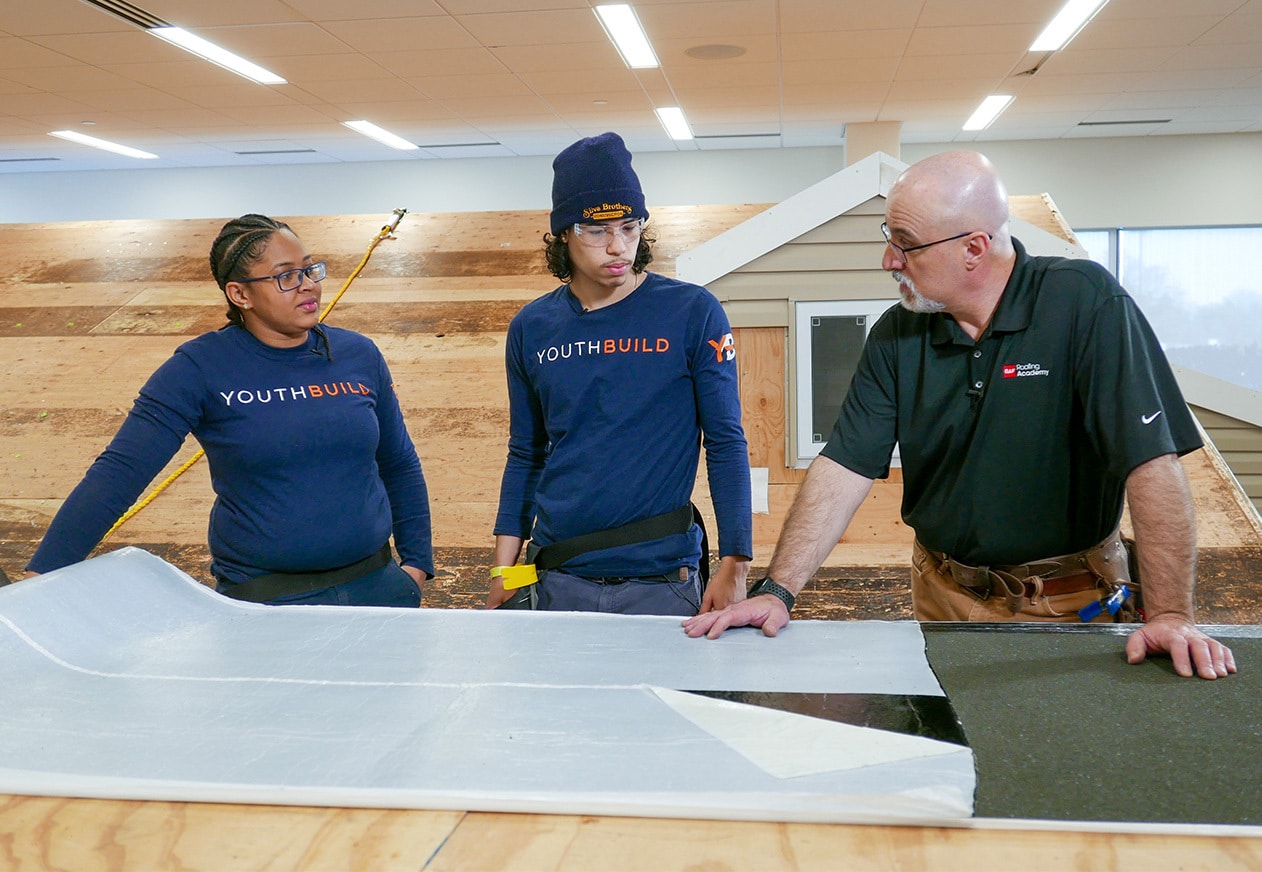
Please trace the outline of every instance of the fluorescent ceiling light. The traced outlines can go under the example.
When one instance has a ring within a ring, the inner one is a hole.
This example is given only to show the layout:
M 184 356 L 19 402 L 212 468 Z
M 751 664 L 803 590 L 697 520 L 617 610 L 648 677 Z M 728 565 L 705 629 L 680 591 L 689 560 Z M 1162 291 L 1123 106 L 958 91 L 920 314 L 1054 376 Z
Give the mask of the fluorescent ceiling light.
M 984 130 L 1001 114 L 1014 99 L 1012 95 L 991 95 L 985 99 L 965 123 L 963 127 L 964 131 L 975 131 Z
M 658 67 L 659 63 L 654 51 L 631 6 L 626 4 L 595 6 L 594 10 L 627 66 L 633 69 Z
M 51 131 L 49 135 L 137 159 L 156 159 L 160 156 L 151 153 L 68 130 Z
M 166 41 L 214 63 L 229 71 L 262 84 L 286 84 L 285 79 L 179 27 L 149 27 L 148 32 Z
M 682 141 L 692 140 L 694 137 L 689 125 L 681 109 L 676 107 L 654 109 L 660 122 L 673 140 Z
M 1059 51 L 1070 42 L 1109 0 L 1070 0 L 1066 4 L 1031 45 L 1029 51 L 1034 52 L 1046 52 Z
M 414 150 L 420 147 L 366 120 L 353 121 L 343 122 L 345 126 L 397 150 Z

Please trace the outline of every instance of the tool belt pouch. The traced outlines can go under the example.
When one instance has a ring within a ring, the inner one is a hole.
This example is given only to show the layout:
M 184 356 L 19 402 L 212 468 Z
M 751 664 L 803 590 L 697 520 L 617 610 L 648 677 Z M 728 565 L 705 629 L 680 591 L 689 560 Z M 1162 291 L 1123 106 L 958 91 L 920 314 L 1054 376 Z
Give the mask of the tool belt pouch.
M 1121 537 L 1120 531 L 1115 531 L 1105 541 L 1083 553 L 1088 567 L 1099 579 L 1104 589 L 1101 599 L 1106 599 L 1122 585 L 1126 585 L 1130 594 L 1114 617 L 1117 622 L 1131 623 L 1141 621 L 1142 595 L 1133 539 Z

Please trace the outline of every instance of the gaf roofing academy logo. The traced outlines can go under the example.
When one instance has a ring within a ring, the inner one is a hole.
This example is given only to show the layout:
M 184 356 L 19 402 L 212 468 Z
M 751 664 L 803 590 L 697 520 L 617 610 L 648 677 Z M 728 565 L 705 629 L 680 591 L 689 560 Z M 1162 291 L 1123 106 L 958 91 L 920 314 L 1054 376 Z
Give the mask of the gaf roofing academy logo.
M 1002 368 L 1002 375 L 1004 379 L 1038 376 L 1050 376 L 1050 371 L 1044 368 L 1038 363 L 1026 363 L 1022 364 L 1005 364 Z

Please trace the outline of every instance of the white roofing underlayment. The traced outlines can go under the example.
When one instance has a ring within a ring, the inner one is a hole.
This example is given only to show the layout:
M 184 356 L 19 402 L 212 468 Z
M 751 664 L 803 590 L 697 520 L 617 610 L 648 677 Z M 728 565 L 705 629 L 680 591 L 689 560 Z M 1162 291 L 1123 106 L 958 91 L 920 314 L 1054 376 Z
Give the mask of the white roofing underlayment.
M 923 635 L 915 622 L 795 622 L 773 640 L 752 629 L 730 631 L 717 641 L 688 639 L 676 618 L 498 611 L 264 606 L 229 601 L 144 550 L 128 548 L 0 589 L 0 793 L 160 800 L 447 809 L 791 821 L 956 822 L 971 815 L 975 778 L 971 750 L 958 745 L 681 693 L 684 689 L 943 696 L 925 658 Z

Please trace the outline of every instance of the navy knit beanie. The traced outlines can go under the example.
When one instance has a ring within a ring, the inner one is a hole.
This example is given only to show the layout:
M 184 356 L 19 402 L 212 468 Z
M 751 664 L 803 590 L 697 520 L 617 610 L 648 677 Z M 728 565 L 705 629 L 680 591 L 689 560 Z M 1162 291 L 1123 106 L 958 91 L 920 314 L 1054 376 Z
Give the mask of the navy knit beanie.
M 611 219 L 649 217 L 639 180 L 631 165 L 632 157 L 620 136 L 612 131 L 597 136 L 583 139 L 564 149 L 553 161 L 554 177 L 552 192 L 551 231 L 555 236 L 575 223 L 593 223 Z

